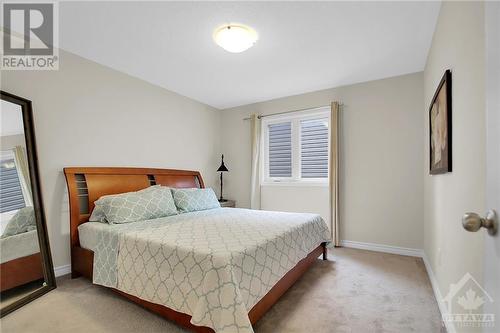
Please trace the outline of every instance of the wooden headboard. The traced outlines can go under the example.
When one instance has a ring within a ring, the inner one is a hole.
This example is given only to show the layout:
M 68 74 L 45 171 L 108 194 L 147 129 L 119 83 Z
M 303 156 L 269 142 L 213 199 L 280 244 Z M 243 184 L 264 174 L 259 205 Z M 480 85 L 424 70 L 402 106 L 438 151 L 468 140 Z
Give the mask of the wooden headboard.
M 100 167 L 72 167 L 64 169 L 68 189 L 70 210 L 70 237 L 71 247 L 79 246 L 78 227 L 81 224 L 87 222 L 94 207 L 94 202 L 102 196 L 140 190 L 153 185 L 161 185 L 178 188 L 204 188 L 203 180 L 200 173 L 196 171 L 144 168 Z

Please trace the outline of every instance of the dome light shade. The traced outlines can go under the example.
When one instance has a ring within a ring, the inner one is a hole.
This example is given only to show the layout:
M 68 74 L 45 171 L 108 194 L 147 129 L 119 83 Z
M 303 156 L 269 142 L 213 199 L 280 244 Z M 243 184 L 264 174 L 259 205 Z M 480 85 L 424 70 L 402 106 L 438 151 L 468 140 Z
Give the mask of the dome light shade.
M 258 39 L 258 36 L 255 30 L 247 26 L 239 24 L 229 24 L 218 28 L 215 30 L 213 36 L 215 43 L 224 49 L 229 52 L 235 53 L 239 53 L 244 51 L 248 49 L 253 46 Z

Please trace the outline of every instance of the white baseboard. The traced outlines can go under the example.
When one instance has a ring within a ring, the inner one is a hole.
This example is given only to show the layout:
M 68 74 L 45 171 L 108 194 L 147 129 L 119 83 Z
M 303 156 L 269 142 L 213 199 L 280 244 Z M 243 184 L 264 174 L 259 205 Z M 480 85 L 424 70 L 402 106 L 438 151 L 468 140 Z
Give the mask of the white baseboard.
M 341 240 L 340 245 L 344 247 L 360 249 L 372 251 L 388 253 L 401 255 L 419 257 L 423 257 L 423 250 L 419 249 L 407 248 L 394 246 L 386 245 L 371 243 L 360 242 L 345 240 Z
M 55 276 L 58 277 L 72 273 L 71 272 L 71 265 L 69 264 L 67 265 L 65 265 L 57 267 L 54 268 Z
M 439 289 L 438 283 L 431 266 L 427 256 L 424 251 L 422 258 L 424 262 L 432 287 L 438 306 L 442 316 L 443 316 L 447 313 L 446 307 L 443 300 L 443 297 Z M 453 322 L 448 322 L 444 322 L 447 332 L 448 333 L 456 333 L 456 329 L 454 326 Z

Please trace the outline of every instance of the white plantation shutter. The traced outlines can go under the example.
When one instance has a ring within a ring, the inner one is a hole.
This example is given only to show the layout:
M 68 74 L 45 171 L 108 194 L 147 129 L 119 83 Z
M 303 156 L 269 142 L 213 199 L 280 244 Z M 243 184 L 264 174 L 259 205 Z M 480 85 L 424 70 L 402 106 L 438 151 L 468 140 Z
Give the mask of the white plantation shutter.
M 268 116 L 262 122 L 262 129 L 264 137 L 263 144 L 263 176 L 261 180 L 263 184 L 269 184 L 277 182 L 290 183 L 298 182 L 309 183 L 327 184 L 329 177 L 330 155 L 330 107 L 319 107 L 317 108 L 292 112 L 288 115 L 283 114 Z
M 21 208 L 25 207 L 25 203 L 21 188 L 21 187 L 13 157 L 9 159 L 2 159 L 0 162 L 0 213 L 2 213 L 20 209 Z
M 285 122 L 281 123 L 268 125 L 269 139 L 269 177 L 276 177 L 283 178 L 292 176 L 292 141 L 291 122 Z
M 329 148 L 328 144 L 329 140 L 328 122 L 329 122 L 328 118 L 322 119 L 302 120 L 300 123 L 300 137 L 301 159 L 301 178 L 328 178 L 328 172 Z

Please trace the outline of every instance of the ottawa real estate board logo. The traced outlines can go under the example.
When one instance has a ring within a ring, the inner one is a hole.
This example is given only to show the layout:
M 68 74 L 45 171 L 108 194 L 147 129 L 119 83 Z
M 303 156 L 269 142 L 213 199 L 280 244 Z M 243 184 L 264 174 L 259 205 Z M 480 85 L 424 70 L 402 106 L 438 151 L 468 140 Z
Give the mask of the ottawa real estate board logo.
M 59 65 L 58 44 L 58 34 L 57 3 L 8 3 L 2 2 L 1 9 L 2 11 L 1 16 L 2 22 L 1 26 L 2 44 L 0 70 L 57 70 Z
M 488 293 L 474 278 L 470 273 L 466 273 L 457 283 L 451 284 L 448 294 L 442 300 L 446 311 L 443 315 L 444 322 L 451 323 L 457 328 L 467 329 L 484 328 L 491 329 L 495 327 L 495 314 L 485 311 L 484 305 L 492 305 L 495 301 Z

